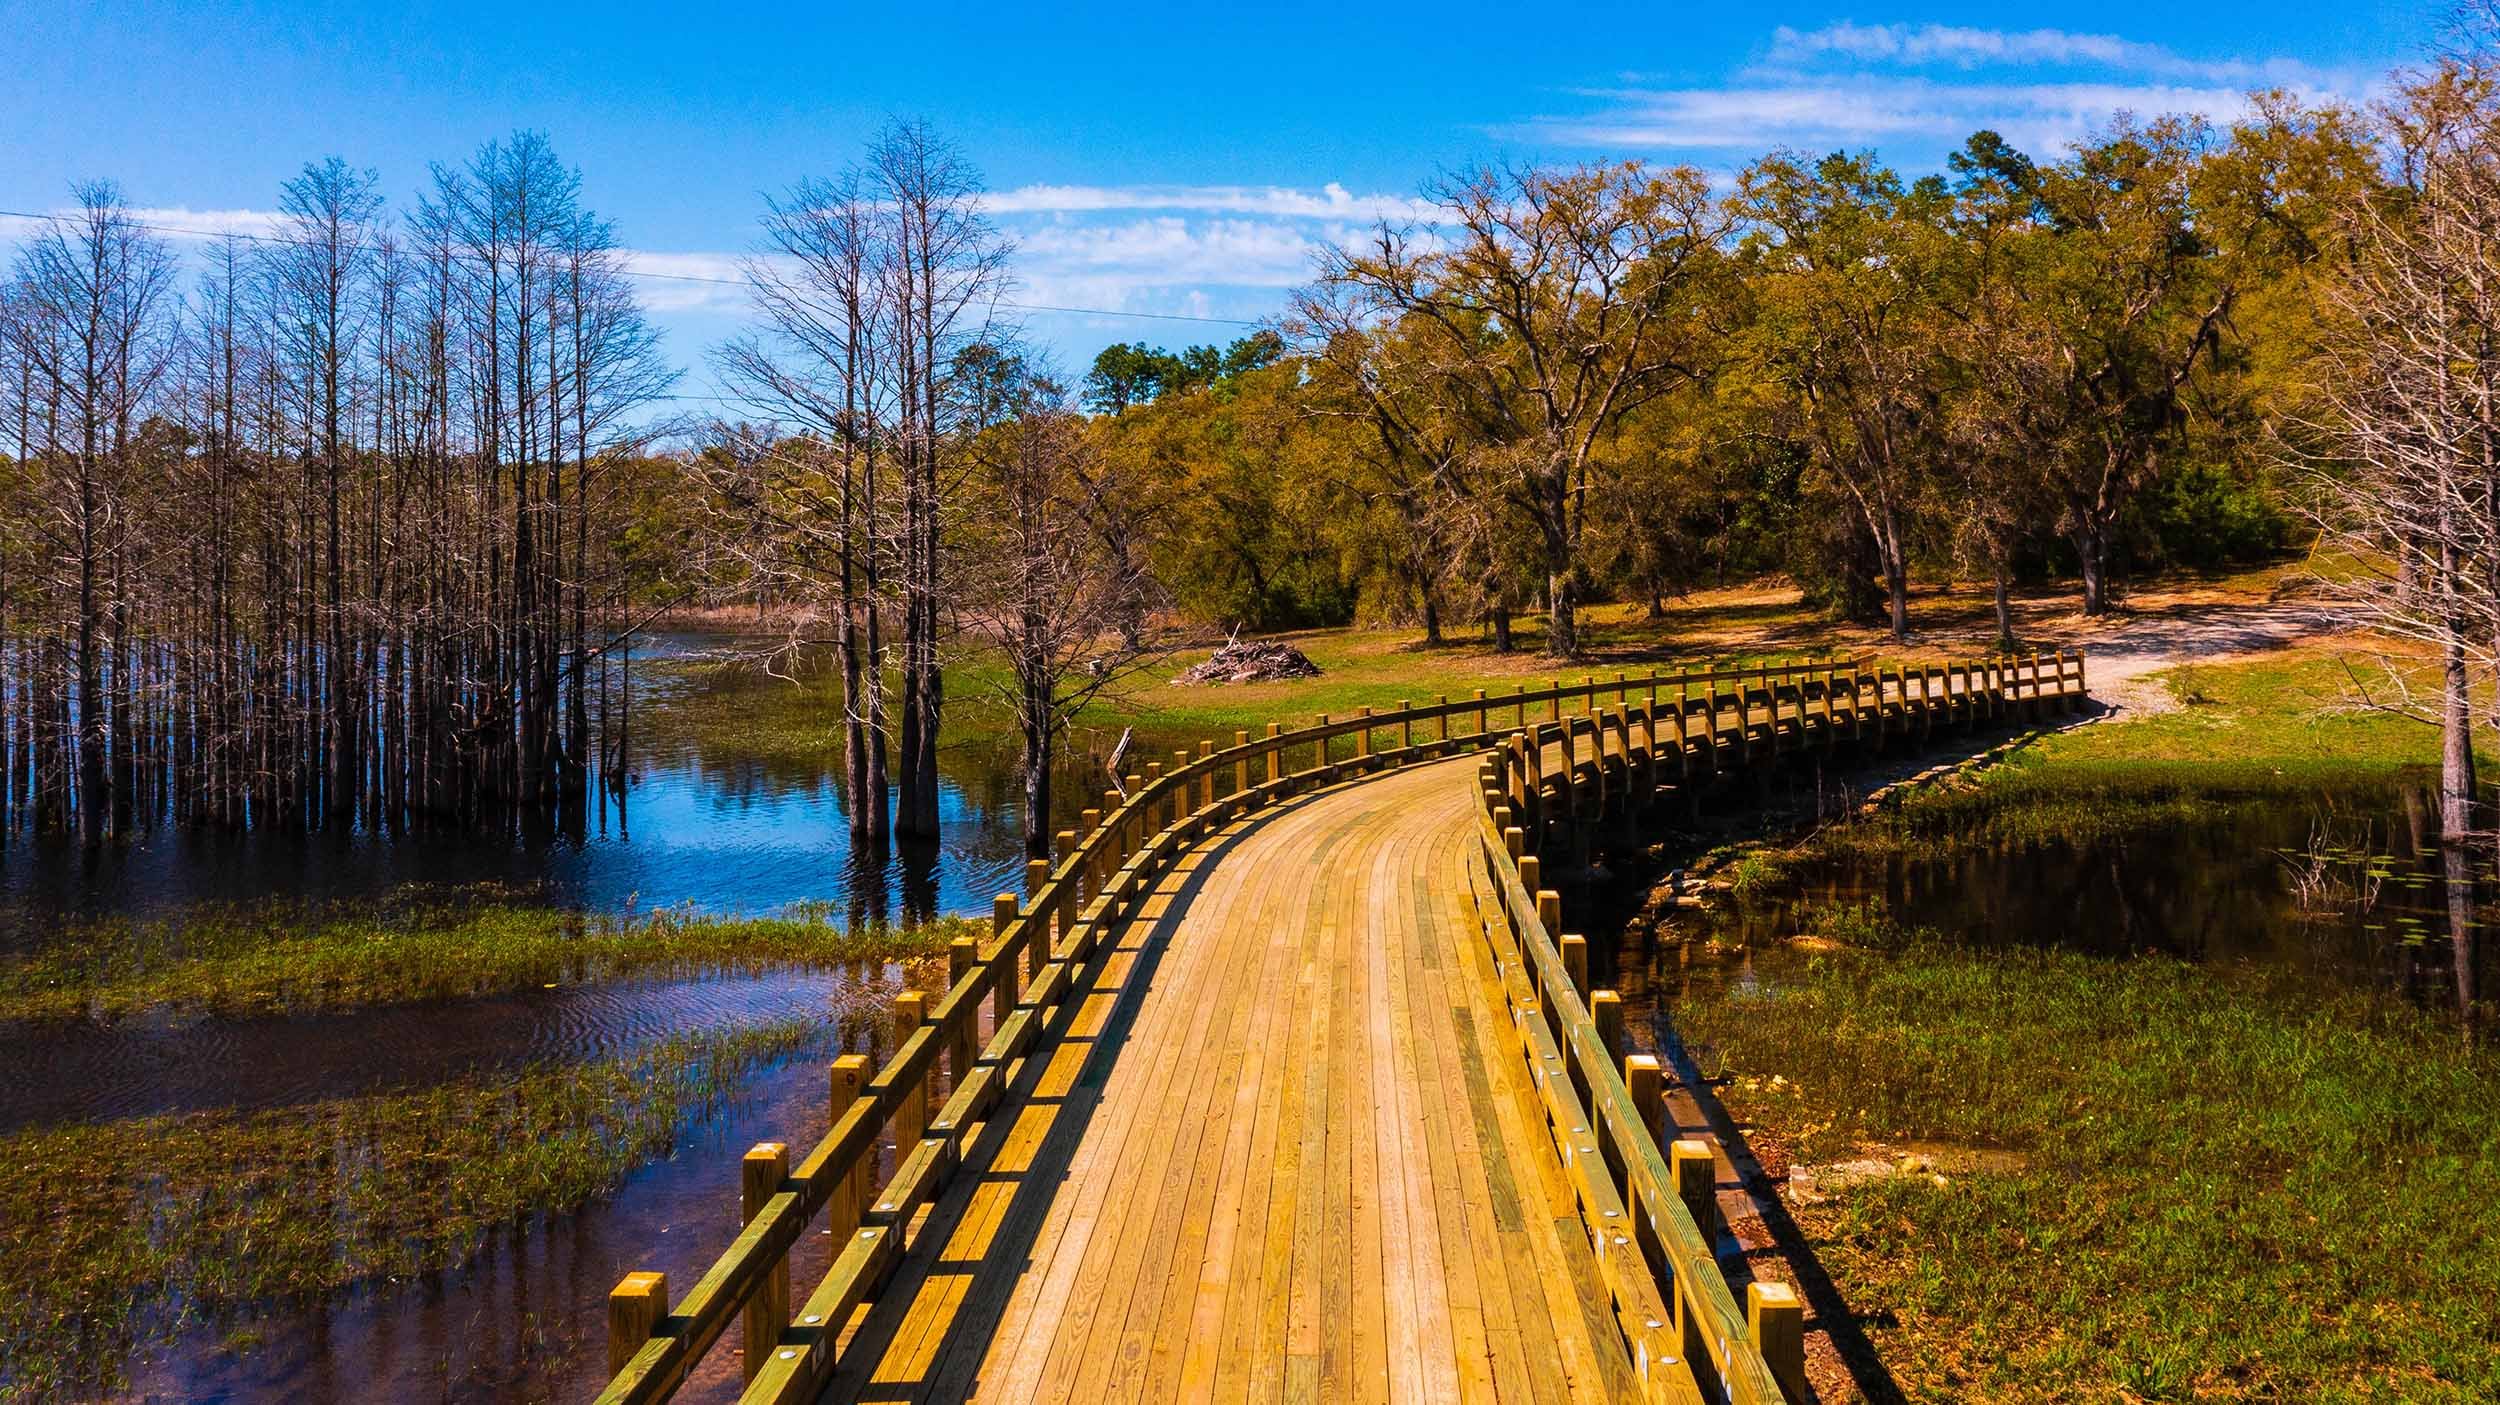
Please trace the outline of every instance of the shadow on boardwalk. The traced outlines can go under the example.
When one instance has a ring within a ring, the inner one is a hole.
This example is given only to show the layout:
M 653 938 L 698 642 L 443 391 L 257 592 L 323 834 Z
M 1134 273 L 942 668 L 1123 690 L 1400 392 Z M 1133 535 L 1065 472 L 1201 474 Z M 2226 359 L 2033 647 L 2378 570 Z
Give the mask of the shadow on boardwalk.
M 1100 945 L 1078 978 L 1089 989 L 1122 951 L 1133 952 L 1134 962 L 1098 1032 L 1085 1036 L 1070 1028 L 1082 1016 L 1085 999 L 1070 999 L 1037 1048 L 1089 1045 L 1065 1094 L 1050 1098 L 1038 1090 L 1053 1060 L 1032 1057 L 965 1153 L 965 1175 L 932 1207 L 912 1241 L 912 1257 L 953 1242 L 983 1187 L 1014 1186 L 999 1226 L 977 1258 L 929 1258 L 927 1279 L 962 1277 L 970 1281 L 960 1308 L 948 1316 L 940 1339 L 912 1354 L 930 1368 L 907 1379 L 880 1381 L 861 1378 L 888 1355 L 921 1295 L 919 1291 L 883 1293 L 842 1352 L 842 1363 L 826 1393 L 827 1400 L 894 1401 L 960 1397 L 978 1383 L 978 1368 L 1003 1325 L 1017 1278 L 1029 1265 L 1034 1244 L 1101 1103 L 1104 1086 L 1127 1043 L 1171 941 L 1221 859 L 1286 811 L 1269 808 L 1236 824 L 1218 840 L 1191 853 L 1191 867 L 1150 923 L 1133 920 L 1119 925 L 1120 938 Z M 1032 1108 L 1052 1109 L 1050 1127 L 1021 1171 L 998 1171 L 995 1164 L 1023 1113 Z M 966 1389 L 947 1392 L 938 1378 L 959 1374 Z M 949 1368 L 965 1360 L 974 1364 L 968 1372 Z

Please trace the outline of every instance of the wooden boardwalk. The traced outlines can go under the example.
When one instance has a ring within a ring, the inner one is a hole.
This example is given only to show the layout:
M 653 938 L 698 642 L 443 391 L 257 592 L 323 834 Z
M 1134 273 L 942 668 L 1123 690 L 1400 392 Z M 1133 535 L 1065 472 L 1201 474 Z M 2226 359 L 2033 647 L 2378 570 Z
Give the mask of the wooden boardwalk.
M 1588 943 L 1569 932 L 1544 867 L 1576 863 L 1662 802 L 1692 803 L 1770 765 L 2070 709 L 2085 695 L 2082 656 L 2063 652 L 1889 668 L 1849 659 L 1580 681 L 1236 735 L 1146 766 L 1028 866 L 1026 892 L 998 895 L 991 934 L 951 944 L 944 991 L 897 996 L 894 1046 L 880 1066 L 847 1054 L 829 1068 L 832 1126 L 811 1150 L 759 1143 L 738 1167 L 743 1230 L 675 1304 L 664 1273 L 629 1272 L 609 1296 L 610 1405 L 668 1401 L 732 1330 L 742 1342 L 743 1405 L 862 1400 L 1642 1400 L 1657 1405 L 1799 1405 L 1806 1400 L 1802 1304 L 1785 1284 L 1747 1281 L 1741 1307 L 1716 1254 L 1713 1148 L 1674 1133 L 1657 1059 L 1626 1038 L 1620 999 L 1591 983 Z M 833 1262 L 795 1303 L 790 1249 L 811 1232 L 828 1237 Z
M 1238 821 L 1163 877 L 1101 965 L 1056 1048 L 1020 1077 L 919 1231 L 934 1252 L 910 1254 L 847 1346 L 829 1400 L 1554 1400 L 1630 1398 L 1628 1363 L 1570 1193 L 1517 1053 L 1477 915 L 1474 763 L 1459 759 L 1332 790 Z

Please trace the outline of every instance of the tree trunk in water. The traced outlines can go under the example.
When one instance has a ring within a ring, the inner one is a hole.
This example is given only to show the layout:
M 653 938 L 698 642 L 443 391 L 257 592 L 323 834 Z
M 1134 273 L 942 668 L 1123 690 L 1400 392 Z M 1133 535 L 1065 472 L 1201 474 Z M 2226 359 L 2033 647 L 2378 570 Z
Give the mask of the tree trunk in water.
M 2440 808 L 2441 839 L 2444 844 L 2462 844 L 2473 830 L 2474 778 L 2470 681 L 2461 631 L 2452 624 L 2445 631 L 2441 729 L 2442 749 Z
M 2471 1039 L 2476 1003 L 2476 977 L 2474 918 L 2474 852 L 2470 841 L 2474 815 L 2474 768 L 2469 675 L 2461 631 L 2453 624 L 2447 629 L 2444 649 L 2440 815 L 2442 868 L 2454 956 L 2454 981 L 2460 1016 Z
M 1025 685 L 1023 730 L 1024 756 L 1024 807 L 1025 847 L 1029 857 L 1048 858 L 1051 839 L 1051 770 L 1053 758 L 1053 741 L 1046 682 L 1028 678 Z

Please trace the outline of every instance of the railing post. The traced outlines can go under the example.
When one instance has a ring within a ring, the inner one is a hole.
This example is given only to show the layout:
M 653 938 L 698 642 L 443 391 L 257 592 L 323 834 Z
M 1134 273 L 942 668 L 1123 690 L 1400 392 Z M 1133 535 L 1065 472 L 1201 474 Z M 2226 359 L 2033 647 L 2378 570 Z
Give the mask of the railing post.
M 1398 711 L 1402 716 L 1402 738 L 1401 745 L 1403 749 L 1411 749 L 1413 745 L 1413 720 L 1411 714 L 1411 702 L 1401 698 L 1396 705 Z
M 1803 1342 L 1803 1305 L 1789 1284 L 1756 1280 L 1747 1285 L 1747 1309 L 1749 1336 L 1789 1400 L 1807 1399 Z
M 1282 768 L 1281 746 L 1273 744 L 1281 733 L 1280 723 L 1270 722 L 1265 725 L 1265 739 L 1272 744 L 1265 750 L 1265 779 L 1269 784 L 1281 780 Z
M 1518 865 L 1522 886 L 1537 899 L 1540 922 L 1545 918 L 1544 894 L 1539 885 L 1541 878 L 1541 857 L 1535 854 L 1528 854 L 1521 858 Z M 1555 899 L 1556 923 L 1547 925 L 1547 933 L 1551 937 L 1559 920 L 1559 895 Z
M 866 1156 L 859 1158 L 828 1195 L 825 1211 L 829 1236 L 836 1243 L 844 1242 L 858 1226 L 867 1201 L 866 1192 L 874 1158 Z M 864 1054 L 852 1053 L 836 1057 L 829 1066 L 829 1126 L 837 1125 L 858 1100 L 870 1074 L 868 1057 Z
M 1234 734 L 1234 748 L 1236 752 L 1233 785 L 1236 796 L 1250 788 L 1248 752 L 1249 733 L 1245 730 L 1236 730 Z
M 1602 1044 L 1610 1056 L 1619 1052 L 1623 1041 L 1624 1019 L 1621 997 L 1617 991 L 1610 989 L 1599 989 L 1590 993 L 1588 998 L 1592 1021 Z M 1585 942 L 1581 949 L 1585 959 Z
M 900 1091 L 893 1117 L 894 1134 L 897 1148 L 904 1151 L 919 1141 L 927 1122 L 929 1092 L 925 1075 Z M 893 1007 L 894 1038 L 898 1051 L 925 1023 L 926 996 L 922 992 L 907 990 L 895 995 Z
M 1677 1193 L 1700 1232 L 1705 1244 L 1711 1246 L 1714 1254 L 1718 1230 L 1715 1165 L 1708 1143 L 1697 1139 L 1677 1139 L 1670 1148 L 1671 1173 Z
M 789 1317 L 790 1270 L 787 1252 L 776 1256 L 764 1280 L 743 1310 L 744 1357 L 742 1365 L 743 1379 L 751 1382 L 768 1360 Z M 766 1142 L 749 1149 L 741 1163 L 741 1225 L 751 1225 L 780 1188 L 788 1172 L 788 1147 L 784 1143 Z
M 665 1272 L 641 1271 L 628 1273 L 611 1292 L 608 1302 L 608 1360 L 610 1377 L 623 1370 L 652 1335 L 659 1321 L 666 1315 L 668 1299 L 667 1282 Z
M 1331 725 L 1329 714 L 1319 714 L 1315 725 L 1323 734 L 1314 739 L 1315 757 L 1315 767 L 1324 767 L 1328 764 L 1329 739 L 1325 734 L 1325 729 Z
M 1359 709 L 1359 717 L 1365 724 L 1360 731 L 1357 752 L 1357 757 L 1367 759 L 1372 755 L 1373 729 L 1370 723 L 1373 716 L 1373 709 L 1367 705 Z
M 1450 737 L 1450 726 L 1449 699 L 1448 694 L 1437 695 L 1435 706 L 1436 710 L 1437 730 L 1436 741 L 1447 742 Z
M 977 1046 L 977 1005 L 967 1005 L 959 1008 L 955 1017 L 957 1028 L 948 1041 L 948 1065 L 954 1086 L 961 1086 L 970 1073 Z M 971 937 L 957 937 L 948 943 L 948 982 L 950 993 L 978 964 L 977 942 Z M 1015 902 L 1013 895 L 999 895 L 1008 899 L 1008 911 L 1012 922 Z
M 1476 704 L 1476 735 L 1482 735 L 1489 730 L 1487 718 L 1486 690 L 1476 688 L 1473 692 L 1473 699 Z
M 1558 678 L 1551 680 L 1551 689 L 1549 697 L 1549 721 L 1558 721 L 1561 717 L 1561 699 L 1562 681 Z
M 1662 1069 L 1656 1056 L 1649 1054 L 1628 1054 L 1622 1060 L 1623 1078 L 1644 1134 L 1654 1143 L 1660 1135 L 1664 1112 Z M 1664 1257 L 1654 1222 L 1660 1207 L 1636 1204 L 1626 1207 L 1632 1211 L 1636 1238 L 1644 1257 L 1644 1263 L 1654 1265 Z
M 1664 1113 L 1662 1068 L 1656 1055 L 1642 1053 L 1626 1054 L 1623 1059 L 1623 1076 L 1644 1132 L 1654 1141 L 1659 1137 Z
M 1565 973 L 1573 990 L 1585 1000 L 1590 997 L 1588 949 L 1585 937 L 1577 934 L 1567 934 L 1560 937 L 1558 943 Z

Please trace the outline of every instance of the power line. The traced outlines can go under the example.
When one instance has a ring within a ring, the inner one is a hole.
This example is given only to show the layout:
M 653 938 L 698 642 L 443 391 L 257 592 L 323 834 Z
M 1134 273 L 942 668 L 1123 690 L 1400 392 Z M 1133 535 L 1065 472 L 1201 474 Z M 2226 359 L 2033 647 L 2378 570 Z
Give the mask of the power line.
M 998 300 L 996 305 L 1014 310 L 1253 327 L 1264 325 L 1259 320 L 1038 304 Z M 235 238 L 249 242 L 315 248 L 313 242 L 234 230 L 209 230 L 127 219 L 130 227 L 161 233 L 206 239 Z M 620 267 L 616 272 L 624 276 L 649 280 L 743 288 L 747 286 L 745 280 Z M 68 216 L 0 209 L 0 217 L 68 224 L 77 222 Z M 478 261 L 474 255 L 454 255 L 468 261 Z

